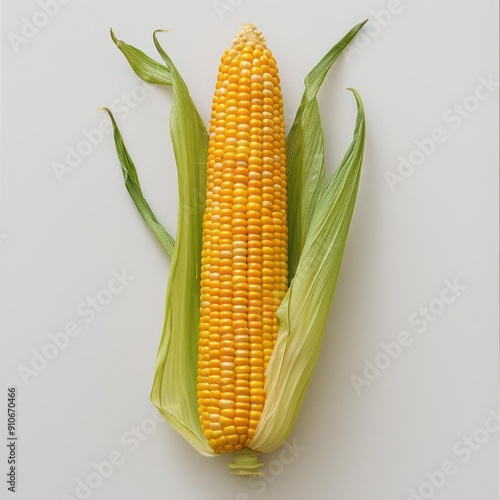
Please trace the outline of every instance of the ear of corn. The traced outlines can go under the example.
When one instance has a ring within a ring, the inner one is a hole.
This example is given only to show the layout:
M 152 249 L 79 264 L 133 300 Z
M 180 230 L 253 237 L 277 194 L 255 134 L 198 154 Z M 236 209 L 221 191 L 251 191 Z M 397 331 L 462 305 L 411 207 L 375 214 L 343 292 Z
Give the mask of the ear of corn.
M 277 309 L 287 291 L 287 204 L 284 119 L 280 83 L 275 60 L 255 26 L 246 24 L 242 27 L 232 46 L 222 56 L 212 109 L 209 138 L 207 199 L 203 222 L 203 243 L 201 277 L 201 311 L 198 364 L 198 397 L 200 417 L 206 439 L 217 453 L 234 452 L 250 445 L 264 407 L 264 375 L 278 332 Z
M 139 210 L 169 256 L 175 245 L 167 292 L 166 312 L 151 399 L 165 418 L 201 453 L 210 456 L 236 450 L 230 469 L 238 476 L 259 475 L 257 453 L 272 451 L 284 442 L 296 419 L 316 361 L 340 265 L 356 197 L 364 143 L 364 111 L 358 94 L 353 90 L 358 106 L 358 116 L 352 144 L 330 182 L 324 186 L 324 142 L 316 95 L 330 67 L 361 27 L 361 23 L 345 36 L 308 75 L 304 95 L 288 139 L 288 217 L 290 221 L 290 261 L 293 265 L 290 287 L 287 293 L 287 188 L 282 102 L 275 62 L 255 28 L 247 26 L 223 56 L 214 101 L 209 143 L 201 119 L 183 80 L 154 35 L 154 43 L 165 64 L 161 65 L 135 48 L 112 37 L 139 77 L 146 81 L 174 87 L 170 130 L 176 159 L 179 185 L 179 216 L 176 243 L 161 226 L 142 196 L 138 179 L 114 120 L 115 140 L 127 187 Z

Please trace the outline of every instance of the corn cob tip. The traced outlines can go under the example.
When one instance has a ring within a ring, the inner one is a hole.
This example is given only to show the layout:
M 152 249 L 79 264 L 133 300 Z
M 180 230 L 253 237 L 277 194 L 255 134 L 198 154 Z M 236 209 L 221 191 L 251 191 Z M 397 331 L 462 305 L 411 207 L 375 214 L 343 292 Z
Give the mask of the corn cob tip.
M 261 44 L 265 44 L 265 40 L 261 32 L 257 30 L 256 26 L 250 23 L 244 23 L 241 27 L 238 33 L 233 41 L 233 47 L 242 43 L 247 44 L 248 42 L 252 42 Z

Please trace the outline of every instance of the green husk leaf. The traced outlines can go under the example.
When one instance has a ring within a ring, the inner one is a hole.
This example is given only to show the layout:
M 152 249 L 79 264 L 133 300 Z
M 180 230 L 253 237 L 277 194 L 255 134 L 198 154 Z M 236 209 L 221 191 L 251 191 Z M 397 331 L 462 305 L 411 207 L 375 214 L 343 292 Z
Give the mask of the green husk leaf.
M 305 90 L 293 124 L 287 139 L 288 187 L 289 207 L 288 211 L 289 241 L 288 260 L 289 270 L 289 282 L 294 277 L 306 239 L 315 209 L 325 187 L 324 137 L 317 98 L 318 92 L 329 70 L 343 51 L 364 25 L 366 21 L 353 27 L 322 59 L 305 78 Z
M 121 135 L 114 118 L 108 109 L 104 108 L 110 116 L 113 126 L 115 143 L 125 179 L 126 186 L 137 208 L 149 227 L 169 256 L 172 259 L 175 244 L 175 240 L 157 220 L 142 193 L 136 169 L 133 162 L 128 153 L 123 142 Z M 142 51 L 118 39 L 111 28 L 110 32 L 112 40 L 115 44 L 125 56 L 131 67 L 138 76 L 146 82 L 171 86 L 173 82 L 171 73 L 167 67 L 149 57 Z
M 112 29 L 111 28 L 110 33 L 113 41 L 125 56 L 130 65 L 133 70 L 142 80 L 152 84 L 159 84 L 171 86 L 173 82 L 172 76 L 168 68 L 148 56 L 140 50 L 116 38 Z
M 175 242 L 173 238 L 164 227 L 160 224 L 143 195 L 135 166 L 125 146 L 119 129 L 112 113 L 108 108 L 103 108 L 108 114 L 111 120 L 113 128 L 115 145 L 125 182 L 125 186 L 137 208 L 140 214 L 157 239 L 160 244 L 170 258 L 174 255 Z
M 151 396 L 151 400 L 166 420 L 200 453 L 210 456 L 215 455 L 203 434 L 199 420 L 196 393 L 197 363 L 197 345 L 199 322 L 202 219 L 205 201 L 206 169 L 208 150 L 208 138 L 204 124 L 190 96 L 185 83 L 176 67 L 157 41 L 156 31 L 153 36 L 155 45 L 166 65 L 157 62 L 138 49 L 116 38 L 111 30 L 113 41 L 125 56 L 135 73 L 146 82 L 173 86 L 173 98 L 170 120 L 170 129 L 178 175 L 179 208 L 176 240 L 179 244 L 172 245 L 173 254 L 169 253 L 172 258 L 167 290 L 164 325 L 159 347 Z M 132 172 L 135 200 L 140 189 L 139 181 L 135 170 L 118 132 L 117 147 L 122 164 L 127 165 L 127 173 Z M 142 198 L 140 211 L 148 205 Z
M 365 119 L 361 98 L 355 90 L 350 89 L 354 94 L 358 109 L 356 125 L 352 141 L 341 163 L 318 202 L 312 218 L 295 276 L 284 300 L 278 310 L 280 325 L 277 341 L 266 372 L 266 401 L 261 419 L 252 440 L 252 448 L 261 452 L 269 452 L 279 447 L 285 441 L 297 418 L 304 395 L 312 375 L 319 351 L 337 279 L 357 194 L 364 148 L 365 132 Z
M 199 419 L 196 391 L 197 375 L 197 347 L 199 323 L 202 220 L 205 199 L 208 140 L 204 124 L 190 96 L 184 81 L 171 60 L 158 43 L 155 32 L 153 36 L 155 45 L 172 77 L 173 97 L 170 119 L 170 129 L 178 175 L 179 206 L 176 244 L 168 281 L 164 326 L 160 342 L 151 396 L 151 400 L 169 423 L 200 453 L 210 456 L 215 455 L 203 434 Z

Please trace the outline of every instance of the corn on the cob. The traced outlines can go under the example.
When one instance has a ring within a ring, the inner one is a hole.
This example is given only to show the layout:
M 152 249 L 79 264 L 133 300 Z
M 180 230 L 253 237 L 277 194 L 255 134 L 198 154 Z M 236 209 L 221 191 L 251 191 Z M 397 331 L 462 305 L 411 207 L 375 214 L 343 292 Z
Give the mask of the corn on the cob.
M 221 59 L 212 108 L 209 139 L 206 206 L 203 221 L 200 326 L 198 365 L 198 399 L 200 419 L 207 440 L 216 453 L 232 452 L 249 447 L 265 403 L 264 375 L 278 332 L 277 309 L 287 291 L 287 207 L 285 133 L 281 89 L 276 63 L 260 32 L 252 24 L 245 24 Z
M 167 291 L 165 321 L 157 361 L 151 399 L 165 419 L 199 452 L 207 456 L 236 450 L 233 463 L 227 464 L 233 475 L 240 477 L 260 477 L 258 455 L 276 450 L 285 442 L 294 424 L 317 359 L 340 266 L 356 198 L 365 140 L 365 117 L 360 95 L 353 89 L 358 111 L 352 143 L 331 180 L 325 186 L 323 133 L 316 96 L 329 69 L 365 23 L 360 23 L 347 33 L 306 76 L 303 97 L 287 140 L 289 162 L 285 170 L 283 114 L 276 64 L 255 27 L 246 24 L 223 57 L 216 88 L 209 139 L 203 121 L 178 70 L 153 33 L 153 39 L 164 65 L 110 34 L 135 71 L 144 81 L 173 87 L 171 134 L 179 179 L 179 216 L 176 242 L 159 222 L 144 198 L 135 167 L 110 111 L 117 151 L 128 190 L 136 206 L 172 262 Z M 291 229 L 287 257 L 287 207 Z M 207 203 L 199 203 L 207 187 Z M 200 327 L 199 339 L 192 333 Z M 199 167 L 208 163 L 208 170 Z

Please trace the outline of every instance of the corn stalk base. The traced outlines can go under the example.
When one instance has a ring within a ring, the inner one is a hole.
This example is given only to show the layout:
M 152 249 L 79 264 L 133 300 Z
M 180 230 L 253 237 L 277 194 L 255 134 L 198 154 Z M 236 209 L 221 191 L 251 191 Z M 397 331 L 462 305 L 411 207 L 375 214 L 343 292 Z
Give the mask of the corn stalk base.
M 233 461 L 227 465 L 231 472 L 231 474 L 237 477 L 261 477 L 264 475 L 259 469 L 264 464 L 257 459 L 259 452 L 249 449 L 245 449 L 237 453 L 233 454 Z

